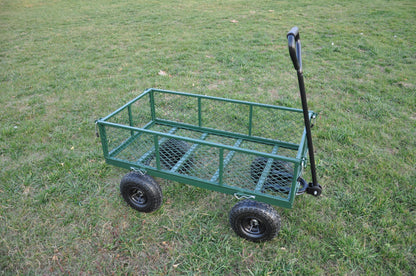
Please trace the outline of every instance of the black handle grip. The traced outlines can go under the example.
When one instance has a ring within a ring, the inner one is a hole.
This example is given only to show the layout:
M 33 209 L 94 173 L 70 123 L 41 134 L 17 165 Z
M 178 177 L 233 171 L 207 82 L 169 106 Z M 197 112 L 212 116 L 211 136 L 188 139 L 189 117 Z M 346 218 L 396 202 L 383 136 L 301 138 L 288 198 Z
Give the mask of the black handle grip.
M 300 40 L 299 31 L 298 27 L 294 27 L 288 32 L 287 36 L 288 40 L 288 45 L 290 56 L 292 60 L 295 70 L 296 70 L 300 73 L 302 73 L 302 68 L 301 49 L 301 45 Z
M 297 41 L 299 38 L 299 31 L 298 27 L 294 26 L 296 27 L 294 27 L 288 32 L 287 36 L 292 35 L 296 38 Z

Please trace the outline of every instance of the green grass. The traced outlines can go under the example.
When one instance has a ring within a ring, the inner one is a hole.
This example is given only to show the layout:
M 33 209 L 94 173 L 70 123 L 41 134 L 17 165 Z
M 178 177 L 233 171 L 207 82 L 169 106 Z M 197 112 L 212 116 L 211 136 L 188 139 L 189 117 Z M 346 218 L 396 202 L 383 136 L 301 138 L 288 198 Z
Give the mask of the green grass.
M 1 0 L 0 5 L 0 240 L 0 262 L 2 274 L 191 274 L 265 275 L 276 274 L 332 274 L 412 275 L 416 267 L 415 205 L 416 123 L 416 76 L 415 33 L 416 7 L 413 1 L 254 1 L 236 0 L 180 1 L 104 0 L 82 1 Z M 228 225 L 228 212 L 236 201 L 229 196 L 159 179 L 164 193 L 164 202 L 161 209 L 151 214 L 137 213 L 126 205 L 119 194 L 118 183 L 127 171 L 104 164 L 99 140 L 94 135 L 94 120 L 111 112 L 149 87 L 153 87 L 296 107 L 300 107 L 295 73 L 288 55 L 286 33 L 294 25 L 300 26 L 306 87 L 311 109 L 320 113 L 313 131 L 319 179 L 325 190 L 320 198 L 305 196 L 297 198 L 293 210 L 279 209 L 282 219 L 282 229 L 278 237 L 271 242 L 256 244 L 237 238 Z

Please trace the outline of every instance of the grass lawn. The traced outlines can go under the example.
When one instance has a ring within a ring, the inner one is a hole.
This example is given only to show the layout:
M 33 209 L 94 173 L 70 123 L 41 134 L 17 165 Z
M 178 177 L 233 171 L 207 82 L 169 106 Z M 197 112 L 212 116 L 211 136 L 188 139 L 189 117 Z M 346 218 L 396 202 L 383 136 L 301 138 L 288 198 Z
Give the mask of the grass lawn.
M 88 1 L 66 0 L 0 0 L 0 266 L 2 275 L 93 274 L 173 275 L 177 274 L 216 275 L 337 274 L 412 275 L 416 268 L 416 168 L 416 32 L 416 5 L 412 0 L 332 1 L 161 0 L 94 0 Z M 237 200 L 230 196 L 160 179 L 164 200 L 161 210 L 148 214 L 139 213 L 128 207 L 119 194 L 120 178 L 128 171 L 104 164 L 100 140 L 95 137 L 94 120 L 108 114 L 150 87 L 301 108 L 296 76 L 287 49 L 286 33 L 295 25 L 299 27 L 302 41 L 304 74 L 310 108 L 320 114 L 313 132 L 319 181 L 324 188 L 322 196 L 317 198 L 306 195 L 296 198 L 294 209 L 276 208 L 282 217 L 282 228 L 276 239 L 265 243 L 252 243 L 237 237 L 228 224 L 228 213 Z

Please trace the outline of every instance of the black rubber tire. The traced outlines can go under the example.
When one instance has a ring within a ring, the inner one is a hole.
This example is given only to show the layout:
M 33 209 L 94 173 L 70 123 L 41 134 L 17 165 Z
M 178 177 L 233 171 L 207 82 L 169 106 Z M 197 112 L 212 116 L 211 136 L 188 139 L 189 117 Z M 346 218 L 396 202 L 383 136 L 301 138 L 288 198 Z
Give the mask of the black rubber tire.
M 161 163 L 163 167 L 169 170 L 173 168 L 177 163 L 190 148 L 189 144 L 184 141 L 172 138 L 170 138 L 160 146 L 159 150 Z M 193 162 L 192 156 L 187 159 L 184 163 L 178 170 L 179 173 L 187 173 L 191 166 Z
M 138 211 L 147 213 L 152 212 L 160 208 L 162 201 L 163 196 L 162 191 L 158 183 L 154 181 L 152 177 L 135 172 L 130 172 L 123 177 L 120 183 L 120 191 L 123 198 L 132 208 Z
M 293 177 L 292 170 L 290 167 L 289 163 L 282 161 L 278 160 L 274 160 L 269 174 L 266 179 L 264 187 L 266 189 L 270 189 L 278 192 L 289 193 Z M 269 158 L 262 157 L 258 157 L 252 162 L 251 167 L 251 177 L 256 183 L 260 178 L 265 168 Z
M 259 242 L 267 241 L 272 239 L 279 233 L 281 223 L 280 216 L 274 208 L 268 204 L 254 201 L 252 200 L 244 200 L 237 203 L 231 210 L 229 216 L 229 220 L 232 228 L 237 235 L 250 241 Z

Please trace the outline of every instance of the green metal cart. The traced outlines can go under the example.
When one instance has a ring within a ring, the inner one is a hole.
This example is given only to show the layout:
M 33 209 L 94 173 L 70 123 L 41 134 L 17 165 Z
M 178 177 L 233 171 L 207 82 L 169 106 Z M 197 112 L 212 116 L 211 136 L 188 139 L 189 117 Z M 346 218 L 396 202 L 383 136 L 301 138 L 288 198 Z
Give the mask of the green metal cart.
M 233 207 L 230 213 L 230 222 L 233 229 L 238 235 L 252 241 L 262 241 L 269 240 L 276 236 L 280 228 L 280 217 L 272 205 L 288 208 L 292 207 L 296 195 L 306 192 L 317 196 L 321 194 L 321 187 L 316 180 L 315 164 L 313 154 L 310 122 L 316 115 L 313 111 L 308 111 L 303 82 L 299 33 L 295 26 L 288 34 L 289 49 L 298 77 L 303 109 L 297 109 L 279 106 L 150 88 L 106 117 L 96 121 L 100 135 L 105 159 L 108 164 L 132 170 L 121 179 L 120 188 L 122 196 L 131 207 L 142 212 L 151 212 L 157 210 L 162 202 L 162 189 L 150 176 L 155 176 L 215 191 L 233 195 L 242 200 Z M 301 177 L 306 164 L 308 151 L 313 181 L 309 184 Z

